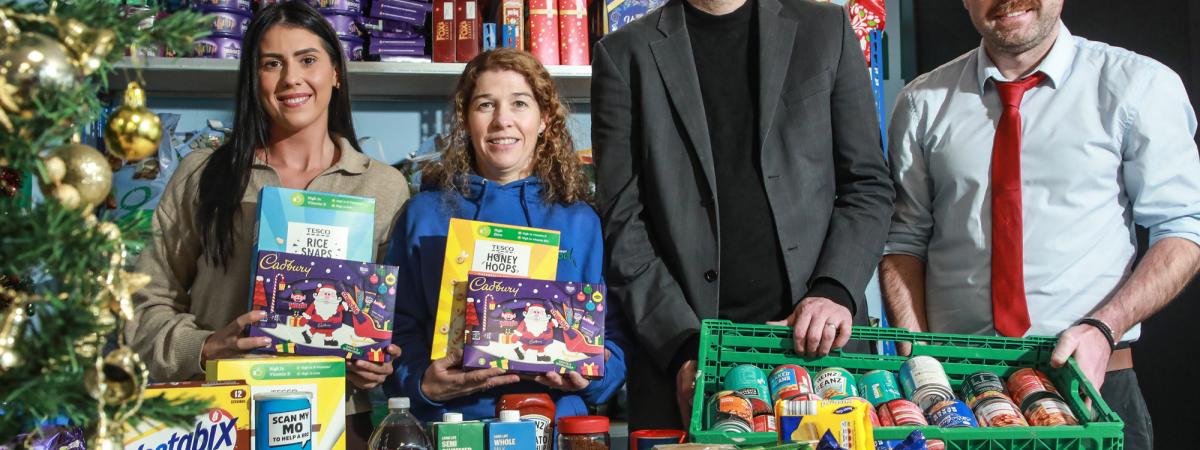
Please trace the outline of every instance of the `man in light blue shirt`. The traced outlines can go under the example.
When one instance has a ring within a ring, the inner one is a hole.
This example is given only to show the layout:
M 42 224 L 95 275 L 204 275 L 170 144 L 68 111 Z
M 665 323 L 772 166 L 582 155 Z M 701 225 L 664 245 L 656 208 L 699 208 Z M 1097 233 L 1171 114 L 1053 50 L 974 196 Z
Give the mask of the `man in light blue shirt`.
M 919 331 L 996 335 L 995 317 L 1013 313 L 1013 308 L 999 307 L 993 315 L 993 150 L 1003 108 L 996 83 L 1045 76 L 1016 101 L 1019 112 L 1018 252 L 1029 325 L 1025 334 L 1061 337 L 1052 359 L 1059 366 L 1071 355 L 1126 424 L 1126 449 L 1152 448 L 1152 432 L 1126 344 L 1140 336 L 1139 324 L 1175 298 L 1200 267 L 1200 157 L 1193 139 L 1197 122 L 1179 77 L 1164 65 L 1126 50 L 1072 36 L 1059 19 L 1063 0 L 1021 1 L 967 0 L 963 1 L 983 41 L 980 47 L 911 82 L 900 95 L 889 131 L 896 205 L 881 271 L 889 316 L 896 325 Z M 1150 229 L 1150 249 L 1135 270 L 1135 223 Z

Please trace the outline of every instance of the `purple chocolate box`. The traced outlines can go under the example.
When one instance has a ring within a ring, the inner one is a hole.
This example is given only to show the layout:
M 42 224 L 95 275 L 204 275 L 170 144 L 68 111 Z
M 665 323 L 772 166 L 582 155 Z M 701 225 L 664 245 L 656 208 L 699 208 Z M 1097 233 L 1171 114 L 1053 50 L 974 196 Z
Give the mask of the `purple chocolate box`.
M 511 372 L 538 374 L 552 371 L 561 373 L 575 371 L 588 378 L 601 378 L 604 374 L 604 344 L 606 293 L 605 285 L 472 275 L 468 279 L 465 327 L 464 368 L 504 368 Z
M 322 16 L 328 21 L 339 37 L 354 36 L 358 36 L 358 29 L 356 23 L 358 19 L 358 15 L 326 13 Z
M 228 35 L 211 35 L 207 37 L 196 39 L 193 43 L 193 51 L 195 57 L 222 59 L 239 59 L 242 43 L 240 38 L 235 37 Z
M 231 36 L 242 37 L 247 29 L 251 20 L 250 16 L 237 12 L 220 10 L 216 11 L 206 12 L 204 16 L 212 22 L 210 28 L 213 33 L 225 34 Z
M 349 12 L 357 14 L 362 12 L 361 2 L 358 0 L 308 0 L 308 3 L 317 8 L 322 12 L 330 11 Z
M 252 9 L 250 0 L 193 0 L 191 4 L 196 8 L 207 11 L 217 10 L 236 11 L 240 11 L 249 15 Z
M 385 351 L 392 339 L 396 276 L 399 268 L 392 266 L 261 250 L 255 262 L 251 298 L 251 309 L 268 311 L 267 318 L 248 327 L 250 337 L 264 336 L 272 339 L 272 345 L 263 349 L 268 352 L 320 356 L 335 356 L 379 362 L 389 361 L 392 357 Z

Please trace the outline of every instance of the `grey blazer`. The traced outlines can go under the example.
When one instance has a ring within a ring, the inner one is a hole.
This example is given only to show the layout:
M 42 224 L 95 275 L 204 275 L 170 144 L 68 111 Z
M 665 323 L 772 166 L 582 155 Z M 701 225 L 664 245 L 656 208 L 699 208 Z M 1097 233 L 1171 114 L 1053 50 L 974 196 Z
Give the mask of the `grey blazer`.
M 599 41 L 594 48 L 592 90 L 592 129 L 599 205 L 604 229 L 610 298 L 620 303 L 643 351 L 652 354 L 659 377 L 683 341 L 699 329 L 700 319 L 717 318 L 720 275 L 718 208 L 714 164 L 697 73 L 681 0 L 672 1 Z M 880 135 L 866 66 L 857 40 L 841 7 L 804 0 L 758 0 L 760 64 L 759 105 L 762 179 L 745 181 L 763 184 L 771 206 L 794 303 L 802 299 L 812 281 L 822 276 L 836 280 L 849 290 L 857 305 L 856 323 L 866 323 L 863 294 L 880 256 L 892 211 L 894 193 L 880 145 Z M 646 368 L 631 366 L 629 380 L 650 375 Z

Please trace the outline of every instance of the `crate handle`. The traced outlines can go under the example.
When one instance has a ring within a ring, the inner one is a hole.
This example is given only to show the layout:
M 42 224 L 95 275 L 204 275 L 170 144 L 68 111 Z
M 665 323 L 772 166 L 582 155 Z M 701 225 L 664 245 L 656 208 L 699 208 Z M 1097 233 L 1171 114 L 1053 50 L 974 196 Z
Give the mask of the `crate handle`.
M 1065 394 L 1080 405 L 1091 405 L 1090 417 L 1087 418 L 1089 422 L 1117 422 L 1121 424 L 1122 420 L 1111 409 L 1103 399 L 1101 395 L 1092 384 L 1082 382 L 1086 378 L 1074 357 L 1070 357 L 1063 369 L 1073 372 L 1075 376 L 1071 377 Z

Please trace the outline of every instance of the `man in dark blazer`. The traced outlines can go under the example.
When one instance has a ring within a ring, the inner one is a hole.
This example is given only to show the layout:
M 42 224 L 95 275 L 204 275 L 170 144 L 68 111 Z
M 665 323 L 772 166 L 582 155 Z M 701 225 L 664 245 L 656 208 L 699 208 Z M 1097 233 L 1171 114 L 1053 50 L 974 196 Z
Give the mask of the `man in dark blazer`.
M 628 378 L 631 429 L 683 428 L 690 414 L 700 320 L 718 318 L 747 323 L 779 321 L 793 327 L 797 353 L 819 355 L 847 343 L 851 324 L 866 324 L 865 288 L 880 257 L 891 214 L 894 193 L 880 146 L 879 129 L 863 55 L 842 7 L 805 0 L 670 0 L 667 4 L 599 41 L 593 53 L 592 113 L 598 196 L 605 236 L 609 292 L 631 320 L 637 337 Z

